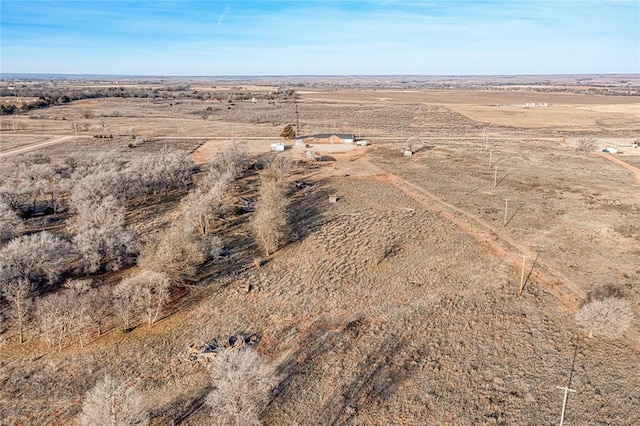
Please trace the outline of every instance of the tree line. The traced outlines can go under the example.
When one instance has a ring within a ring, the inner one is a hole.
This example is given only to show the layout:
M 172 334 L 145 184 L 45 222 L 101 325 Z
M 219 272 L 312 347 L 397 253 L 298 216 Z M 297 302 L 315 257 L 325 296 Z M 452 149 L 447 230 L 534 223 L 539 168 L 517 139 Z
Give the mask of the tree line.
M 29 329 L 51 348 L 62 349 L 63 343 L 76 341 L 81 346 L 91 336 L 101 336 L 106 321 L 117 321 L 125 332 L 141 320 L 150 327 L 157 321 L 173 289 L 186 283 L 196 281 L 199 268 L 218 259 L 223 249 L 222 239 L 212 231 L 212 225 L 224 212 L 223 197 L 229 185 L 247 171 L 249 157 L 246 143 L 232 140 L 212 161 L 207 172 L 195 178 L 196 169 L 187 151 L 165 150 L 124 160 L 117 151 L 92 154 L 73 154 L 66 157 L 63 164 L 55 164 L 46 156 L 36 153 L 16 157 L 0 181 L 0 317 L 3 323 L 0 334 L 12 326 L 20 344 L 25 340 L 25 331 Z M 256 241 L 268 256 L 286 241 L 286 176 L 290 165 L 282 156 L 264 161 L 259 198 L 252 222 Z M 140 208 L 151 203 L 157 205 L 178 195 L 177 218 L 167 228 L 142 238 L 134 218 Z M 136 264 L 140 271 L 124 276 L 116 285 L 103 285 L 99 275 L 129 268 Z M 28 218 L 51 218 L 56 225 L 49 229 L 32 229 Z

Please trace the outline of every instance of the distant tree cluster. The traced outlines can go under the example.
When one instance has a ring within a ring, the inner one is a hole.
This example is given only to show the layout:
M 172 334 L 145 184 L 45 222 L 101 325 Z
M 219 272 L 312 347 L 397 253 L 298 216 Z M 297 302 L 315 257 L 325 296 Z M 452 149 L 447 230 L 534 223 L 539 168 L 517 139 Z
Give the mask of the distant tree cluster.
M 103 98 L 139 98 L 162 99 L 194 99 L 207 100 L 212 99 L 225 100 L 229 102 L 246 101 L 257 99 L 266 100 L 291 100 L 297 97 L 296 91 L 289 88 L 281 88 L 272 92 L 253 92 L 237 88 L 231 92 L 225 91 L 202 91 L 194 90 L 187 84 L 168 86 L 161 88 L 149 88 L 129 86 L 95 87 L 88 89 L 80 89 L 39 84 L 30 85 L 24 84 L 13 84 L 12 86 L 4 85 L 0 86 L 0 96 L 5 97 L 26 98 L 37 98 L 32 101 L 22 101 L 10 104 L 0 103 L 0 115 L 8 115 L 65 104 L 77 100 Z

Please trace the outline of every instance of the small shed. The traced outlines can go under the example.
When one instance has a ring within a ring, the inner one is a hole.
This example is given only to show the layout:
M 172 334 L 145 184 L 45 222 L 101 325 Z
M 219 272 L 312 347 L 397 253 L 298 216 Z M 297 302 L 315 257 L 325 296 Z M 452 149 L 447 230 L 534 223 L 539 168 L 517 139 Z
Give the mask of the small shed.
M 403 156 L 408 157 L 412 156 L 413 154 L 414 153 L 410 150 L 404 150 L 403 152 Z
M 279 152 L 284 152 L 286 147 L 284 143 L 280 142 L 276 143 L 271 144 L 271 150 Z

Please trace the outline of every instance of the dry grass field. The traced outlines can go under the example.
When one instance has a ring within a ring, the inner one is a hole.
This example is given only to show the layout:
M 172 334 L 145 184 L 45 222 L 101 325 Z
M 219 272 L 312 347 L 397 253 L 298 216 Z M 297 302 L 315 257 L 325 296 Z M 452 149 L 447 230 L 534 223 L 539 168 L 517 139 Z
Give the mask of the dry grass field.
M 124 378 L 142 395 L 153 425 L 211 425 L 212 417 L 204 399 L 212 387 L 205 365 L 188 360 L 190 346 L 242 335 L 277 369 L 278 381 L 261 420 L 270 425 L 398 424 L 413 425 L 551 425 L 559 423 L 563 385 L 577 391 L 569 396 L 565 422 L 577 425 L 640 425 L 640 148 L 631 148 L 631 142 L 640 136 L 639 97 L 497 90 L 381 90 L 303 86 L 296 102 L 279 100 L 233 101 L 119 98 L 81 100 L 13 116 L 20 126 L 0 132 L 0 168 L 8 167 L 20 147 L 47 154 L 58 164 L 71 153 L 113 151 L 126 159 L 172 147 L 190 151 L 202 170 L 230 138 L 245 138 L 255 159 L 267 152 L 286 124 L 295 123 L 297 109 L 301 134 L 354 132 L 372 145 L 350 149 L 339 146 L 311 147 L 331 161 L 298 163 L 304 149 L 296 147 L 281 154 L 297 162 L 289 178 L 288 245 L 265 258 L 251 237 L 250 212 L 237 212 L 237 206 L 257 199 L 257 174 L 251 170 L 232 184 L 223 199 L 229 213 L 214 226 L 226 249 L 222 258 L 200 269 L 195 283 L 176 291 L 154 327 L 141 324 L 124 334 L 113 317 L 106 322 L 107 332 L 82 347 L 67 338 L 59 351 L 41 343 L 37 326 L 26 329 L 26 342 L 19 345 L 13 327 L 0 333 L 0 423 L 14 425 L 74 424 L 86 392 L 107 373 Z M 635 319 L 617 339 L 590 334 L 574 317 L 583 303 L 615 293 L 629 302 Z M 128 220 L 143 235 L 168 227 L 181 214 L 178 205 L 186 190 L 128 214 Z M 597 149 L 617 147 L 619 154 L 576 151 L 578 137 L 597 137 Z M 401 153 L 408 137 L 420 137 L 423 149 L 408 158 Z M 136 266 L 97 277 L 107 287 L 135 270 Z M 227 83 L 198 82 L 196 90 L 237 91 Z M 252 93 L 273 92 L 278 86 L 232 83 Z M 548 103 L 548 107 L 523 108 L 527 102 Z M 41 222 L 26 220 L 29 230 Z M 73 123 L 81 127 L 76 139 Z

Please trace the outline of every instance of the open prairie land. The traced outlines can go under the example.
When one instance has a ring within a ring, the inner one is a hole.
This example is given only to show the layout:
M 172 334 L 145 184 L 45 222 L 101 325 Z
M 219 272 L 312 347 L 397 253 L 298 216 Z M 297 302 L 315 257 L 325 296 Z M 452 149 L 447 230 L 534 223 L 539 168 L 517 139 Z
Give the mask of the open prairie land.
M 194 176 L 167 191 L 126 199 L 126 228 L 135 230 L 142 245 L 188 214 L 181 205 L 195 187 L 201 185 L 230 140 L 245 140 L 250 164 L 226 187 L 219 216 L 212 220 L 207 232 L 222 239 L 220 256 L 201 263 L 190 279 L 174 285 L 153 327 L 136 317 L 124 333 L 117 314 L 104 315 L 101 335 L 91 334 L 82 345 L 70 330 L 48 345 L 39 319 L 26 325 L 22 344 L 8 312 L 0 334 L 0 423 L 22 425 L 77 423 L 86 392 L 107 374 L 125 378 L 140 395 L 153 425 L 211 425 L 212 413 L 205 400 L 212 387 L 205 347 L 212 342 L 233 349 L 239 339 L 259 352 L 277 372 L 277 382 L 260 417 L 264 424 L 551 425 L 559 423 L 564 386 L 577 391 L 568 397 L 566 424 L 640 425 L 640 149 L 631 146 L 640 136 L 640 97 L 569 93 L 581 83 L 568 81 L 548 94 L 528 86 L 437 89 L 385 87 L 289 85 L 296 95 L 286 99 L 273 95 L 284 90 L 272 82 L 193 82 L 166 98 L 110 97 L 78 100 L 1 118 L 0 165 L 4 185 L 27 152 L 45 154 L 53 167 L 71 167 L 70 155 L 102 153 L 124 163 L 173 149 L 188 152 Z M 292 148 L 276 155 L 290 159 L 293 165 L 287 176 L 286 236 L 280 249 L 266 257 L 253 238 L 252 221 L 259 198 L 259 172 L 285 125 L 298 123 L 298 134 L 353 133 L 370 144 L 365 147 L 324 144 Z M 631 317 L 615 336 L 593 333 L 575 318 L 585 303 L 609 297 L 625 300 Z M 71 241 L 75 211 L 73 206 L 24 218 L 19 236 L 46 230 Z M 64 278 L 91 277 L 95 289 L 110 289 L 142 267 L 134 261 L 116 271 L 102 270 L 79 274 L 73 268 L 35 293 L 36 299 L 60 291 Z M 166 85 L 130 81 L 131 90 L 164 90 Z M 576 147 L 583 138 L 594 138 L 593 150 L 578 151 Z M 327 161 L 301 161 L 308 149 Z M 84 82 L 69 87 L 91 91 L 100 85 Z M 617 154 L 602 154 L 603 148 L 617 148 Z M 411 143 L 413 156 L 402 155 Z

